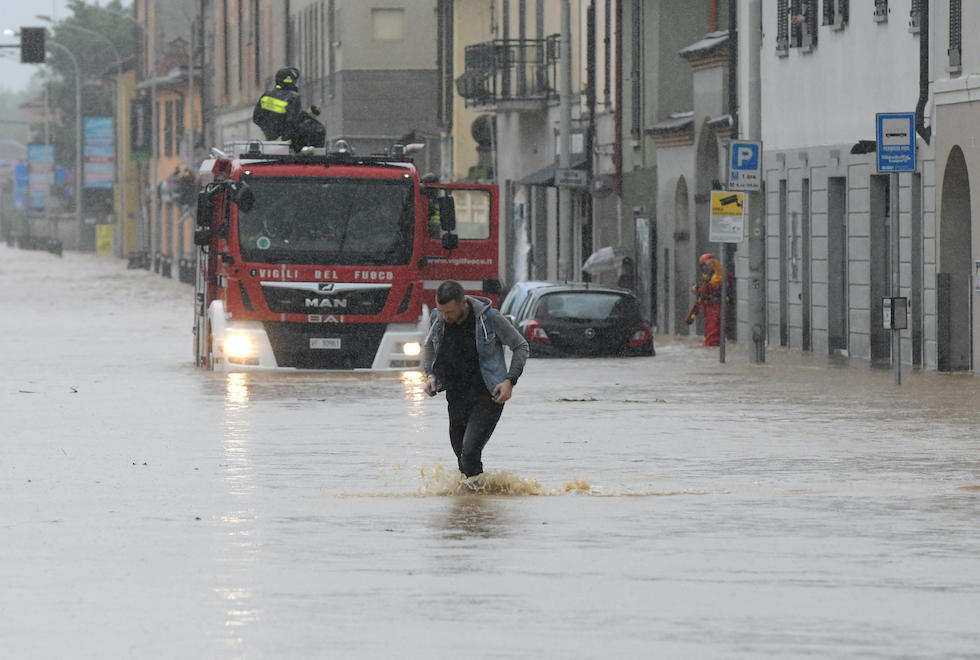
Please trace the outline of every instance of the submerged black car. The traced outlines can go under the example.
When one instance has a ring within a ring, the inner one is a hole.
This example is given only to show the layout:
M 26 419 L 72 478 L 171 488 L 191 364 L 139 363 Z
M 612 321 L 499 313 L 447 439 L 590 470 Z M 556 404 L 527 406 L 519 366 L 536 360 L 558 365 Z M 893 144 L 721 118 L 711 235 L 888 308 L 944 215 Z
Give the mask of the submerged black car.
M 584 356 L 638 356 L 655 354 L 651 327 L 642 318 L 638 301 L 632 293 L 625 290 L 591 285 L 586 283 L 558 283 L 546 286 L 538 286 L 529 291 L 520 307 L 513 316 L 515 324 L 528 341 L 531 356 L 543 357 Z

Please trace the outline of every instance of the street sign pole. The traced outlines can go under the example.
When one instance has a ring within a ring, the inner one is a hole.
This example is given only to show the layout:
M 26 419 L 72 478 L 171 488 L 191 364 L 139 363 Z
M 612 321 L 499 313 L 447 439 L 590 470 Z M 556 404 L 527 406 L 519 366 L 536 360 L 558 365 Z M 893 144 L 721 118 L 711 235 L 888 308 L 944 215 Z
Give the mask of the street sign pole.
M 729 243 L 740 243 L 744 237 L 744 212 L 745 194 L 740 192 L 718 191 L 711 191 L 711 212 L 709 228 L 709 242 L 721 243 L 721 253 L 722 272 L 720 322 L 719 355 L 720 362 L 724 363 L 726 358 L 726 345 L 728 322 L 727 315 L 728 275 L 726 263 Z
M 757 140 L 734 140 L 730 142 L 728 186 L 730 190 L 745 191 L 749 206 L 748 269 L 747 277 L 746 314 L 751 342 L 749 356 L 751 364 L 765 362 L 763 281 L 764 275 L 764 223 L 761 216 L 762 164 L 762 142 Z M 749 113 L 754 118 L 750 132 L 751 137 L 759 138 L 758 110 Z M 727 273 L 723 273 L 725 287 L 727 288 Z
M 915 172 L 916 160 L 915 113 L 876 113 L 876 150 L 877 172 L 889 174 L 889 246 L 892 296 L 896 298 L 901 295 L 900 284 L 900 207 L 899 172 Z M 900 330 L 895 323 L 891 323 L 891 356 L 895 385 L 901 385 L 901 353 Z
M 891 212 L 890 225 L 891 278 L 892 282 L 892 297 L 901 297 L 900 282 L 900 208 L 899 174 L 897 172 L 890 175 L 890 206 Z M 891 352 L 895 385 L 901 385 L 901 351 L 900 330 L 895 323 L 892 323 L 891 336 Z

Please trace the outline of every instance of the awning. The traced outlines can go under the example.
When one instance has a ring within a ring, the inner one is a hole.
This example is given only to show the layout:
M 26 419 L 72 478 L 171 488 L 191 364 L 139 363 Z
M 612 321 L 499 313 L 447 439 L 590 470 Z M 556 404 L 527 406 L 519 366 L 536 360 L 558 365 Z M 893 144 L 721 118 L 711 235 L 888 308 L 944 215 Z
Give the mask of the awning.
M 522 185 L 554 186 L 555 174 L 558 167 L 557 161 L 544 167 L 517 181 L 516 183 Z M 582 170 L 586 169 L 586 158 L 582 155 L 577 155 L 571 165 L 570 169 L 577 169 Z

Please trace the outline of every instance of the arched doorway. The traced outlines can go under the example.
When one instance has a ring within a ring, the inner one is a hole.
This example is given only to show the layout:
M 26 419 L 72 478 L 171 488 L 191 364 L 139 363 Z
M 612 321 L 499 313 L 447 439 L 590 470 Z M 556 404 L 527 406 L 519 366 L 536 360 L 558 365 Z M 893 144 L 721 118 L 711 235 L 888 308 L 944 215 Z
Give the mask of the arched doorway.
M 688 187 L 686 179 L 682 175 L 677 182 L 674 200 L 675 251 L 673 265 L 673 274 L 674 286 L 673 291 L 674 307 L 672 319 L 675 334 L 687 334 L 691 331 L 685 322 L 688 309 L 691 303 L 691 295 L 689 291 L 690 281 L 691 246 L 690 207 Z
M 719 165 L 719 147 L 715 132 L 705 124 L 701 132 L 698 146 L 696 175 L 697 179 L 697 192 L 695 197 L 696 207 L 696 230 L 694 238 L 695 255 L 713 251 L 709 242 L 710 214 L 710 193 L 716 183 L 720 186 Z M 689 272 L 696 276 L 697 272 L 696 264 L 692 263 Z
M 939 225 L 939 271 L 937 275 L 937 350 L 939 371 L 970 370 L 972 355 L 970 317 L 971 278 L 973 271 L 971 248 L 970 186 L 968 170 L 962 150 L 957 146 L 950 151 L 944 171 Z

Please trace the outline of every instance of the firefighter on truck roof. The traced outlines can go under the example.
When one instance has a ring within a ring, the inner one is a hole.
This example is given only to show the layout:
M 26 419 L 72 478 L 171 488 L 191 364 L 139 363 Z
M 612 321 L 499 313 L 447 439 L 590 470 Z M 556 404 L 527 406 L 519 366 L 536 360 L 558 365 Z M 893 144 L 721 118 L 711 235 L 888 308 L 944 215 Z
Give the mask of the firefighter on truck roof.
M 261 129 L 266 140 L 278 140 L 290 142 L 294 151 L 298 151 L 304 146 L 322 147 L 325 143 L 325 128 L 315 117 L 320 114 L 319 106 L 313 105 L 304 112 L 301 105 L 301 99 L 297 84 L 300 73 L 296 67 L 285 67 L 276 72 L 275 87 L 266 91 L 257 102 L 253 111 L 253 122 Z

